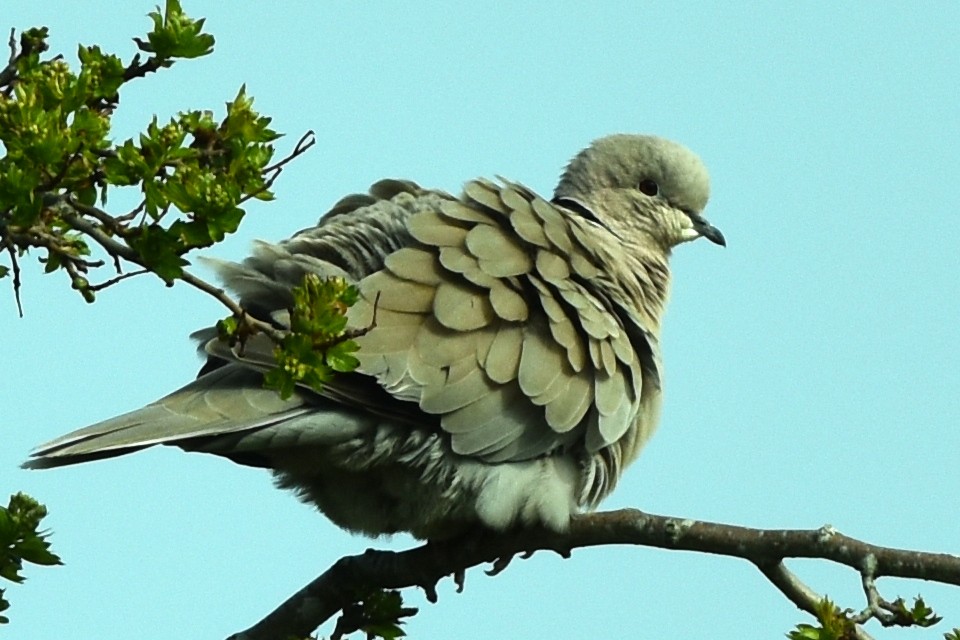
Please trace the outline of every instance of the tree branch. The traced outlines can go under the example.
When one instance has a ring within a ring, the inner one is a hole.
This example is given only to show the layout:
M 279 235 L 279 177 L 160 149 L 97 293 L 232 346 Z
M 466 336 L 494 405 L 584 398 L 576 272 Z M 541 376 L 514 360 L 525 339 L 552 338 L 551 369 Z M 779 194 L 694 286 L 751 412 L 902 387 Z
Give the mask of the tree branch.
M 171 66 L 173 61 L 169 60 L 162 60 L 154 56 L 149 57 L 146 62 L 142 63 L 140 53 L 134 55 L 134 57 L 130 64 L 125 68 L 123 76 L 125 82 L 138 78 L 144 77 L 150 73 L 158 71 L 159 69 Z M 147 45 L 141 38 L 132 38 L 141 47 Z
M 262 187 L 254 192 L 248 194 L 240 200 L 240 205 L 271 189 L 276 180 L 278 179 L 286 165 L 308 151 L 316 143 L 315 134 L 312 130 L 308 130 L 298 141 L 293 150 L 285 157 L 272 165 L 268 166 L 263 169 L 263 175 L 267 176 Z
M 416 586 L 423 588 L 432 602 L 436 599 L 435 585 L 445 576 L 462 574 L 466 569 L 492 561 L 502 570 L 506 557 L 546 549 L 565 555 L 575 548 L 624 543 L 673 550 L 697 551 L 739 558 L 752 562 L 801 609 L 809 612 L 819 597 L 780 564 L 787 558 L 818 558 L 842 564 L 860 572 L 869 562 L 872 577 L 889 576 L 927 580 L 960 586 L 960 556 L 879 547 L 844 535 L 828 526 L 815 530 L 765 530 L 651 514 L 629 509 L 619 511 L 588 514 L 575 517 L 568 532 L 560 533 L 542 530 L 523 530 L 503 535 L 487 534 L 447 543 L 431 543 L 403 552 L 369 550 L 361 555 L 344 557 L 251 628 L 231 636 L 229 640 L 265 640 L 279 637 L 306 636 L 362 594 L 377 589 L 392 589 Z
M 95 207 L 89 206 L 70 200 L 59 203 L 58 215 L 73 228 L 88 236 L 98 243 L 110 254 L 149 270 L 134 250 L 111 237 L 99 226 L 73 211 L 77 211 L 95 218 L 105 225 L 113 224 L 114 220 L 109 214 Z M 268 323 L 259 320 L 246 313 L 241 306 L 222 289 L 199 278 L 184 269 L 179 279 L 188 284 L 212 296 L 231 311 L 236 317 L 246 323 L 253 330 L 262 332 L 278 343 L 285 334 Z
M 21 295 L 21 271 L 19 265 L 17 253 L 12 244 L 8 244 L 5 246 L 11 261 L 11 266 L 13 277 L 12 284 L 19 317 L 23 319 L 23 309 Z
M 16 64 L 18 53 L 17 43 L 15 36 L 16 30 L 11 28 L 8 44 L 10 51 L 8 63 L 0 72 L 0 86 L 4 86 L 10 83 L 16 76 Z
M 800 609 L 816 617 L 816 605 L 822 600 L 822 596 L 815 592 L 802 581 L 781 562 L 764 564 L 757 564 L 758 568 L 771 583 L 793 603 Z M 857 624 L 855 628 L 857 640 L 873 640 L 872 636 L 865 631 Z M 864 623 L 870 617 L 857 620 Z

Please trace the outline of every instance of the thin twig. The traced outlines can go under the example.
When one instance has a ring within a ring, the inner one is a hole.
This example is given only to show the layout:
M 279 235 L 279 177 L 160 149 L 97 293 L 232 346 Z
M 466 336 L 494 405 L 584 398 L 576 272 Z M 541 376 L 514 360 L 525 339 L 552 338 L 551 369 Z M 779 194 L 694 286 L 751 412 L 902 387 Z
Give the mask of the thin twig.
M 4 86 L 12 82 L 16 77 L 16 63 L 18 59 L 18 51 L 16 37 L 15 38 L 16 30 L 11 28 L 8 44 L 10 52 L 8 63 L 0 72 L 0 86 Z
M 814 591 L 802 581 L 781 562 L 765 563 L 756 563 L 757 567 L 770 582 L 794 604 L 800 609 L 816 617 L 816 605 L 822 600 L 822 596 Z M 873 640 L 872 636 L 862 629 L 860 625 L 856 624 L 856 632 L 858 640 Z M 867 620 L 854 620 L 855 623 L 864 622 Z
M 6 248 L 9 254 L 11 261 L 11 267 L 13 275 L 12 284 L 15 296 L 15 300 L 17 305 L 19 317 L 24 318 L 21 296 L 21 272 L 16 252 L 13 246 L 8 244 Z
M 110 237 L 99 227 L 84 218 L 69 211 L 71 207 L 91 216 L 108 225 L 113 223 L 113 219 L 100 209 L 70 200 L 63 204 L 58 212 L 62 219 L 75 229 L 87 235 L 103 247 L 107 252 L 144 268 L 150 269 L 134 250 Z M 266 322 L 261 321 L 247 314 L 241 306 L 222 289 L 199 278 L 184 270 L 178 278 L 184 282 L 212 296 L 230 310 L 232 314 L 245 324 L 254 332 L 262 332 L 275 342 L 279 342 L 285 334 Z
M 83 217 L 69 211 L 71 207 L 76 209 L 85 214 L 94 215 L 93 210 L 109 217 L 106 213 L 92 207 L 72 202 L 60 208 L 58 215 L 73 228 L 90 237 L 104 248 L 109 254 L 142 266 L 138 254 L 129 247 L 117 241 L 105 233 L 102 229 Z
M 127 223 L 133 220 L 139 214 L 145 211 L 146 207 L 146 199 L 143 199 L 138 206 L 126 214 L 116 217 L 116 221 L 121 224 Z
M 47 191 L 59 185 L 75 161 L 82 156 L 84 149 L 83 144 L 79 144 L 77 151 L 70 156 L 65 162 L 57 174 L 53 176 L 49 176 L 48 180 L 42 184 L 39 188 L 40 191 Z
M 290 154 L 274 164 L 266 167 L 262 170 L 265 174 L 280 169 L 297 157 L 304 153 L 316 144 L 315 133 L 313 130 L 307 130 L 301 137 Z
M 264 174 L 272 174 L 264 182 L 263 186 L 255 191 L 248 194 L 239 200 L 239 204 L 242 204 L 269 190 L 278 178 L 287 164 L 301 155 L 311 148 L 316 142 L 314 131 L 309 130 L 298 141 L 291 153 L 276 163 L 265 168 L 262 172 Z
M 129 65 L 124 69 L 123 80 L 126 82 L 136 78 L 144 77 L 150 73 L 155 72 L 161 68 L 169 67 L 173 64 L 173 60 L 160 60 L 156 56 L 152 56 L 144 63 L 140 63 L 140 53 L 134 55 L 134 57 Z M 145 44 L 140 38 L 132 38 L 139 46 Z
M 255 332 L 262 332 L 276 343 L 280 342 L 287 333 L 279 330 L 269 324 L 247 314 L 245 310 L 222 289 L 203 280 L 184 270 L 179 279 L 188 284 L 212 296 L 231 311 L 233 315 Z
M 149 270 L 144 268 L 124 273 L 96 285 L 90 285 L 87 289 L 92 292 L 100 291 L 126 279 L 151 272 Z
M 876 564 L 875 558 L 868 554 L 863 560 L 863 565 L 861 569 L 861 583 L 867 602 L 866 607 L 858 614 L 853 617 L 854 621 L 861 623 L 874 618 L 878 620 L 885 626 L 893 625 L 897 616 L 884 609 L 884 605 L 890 606 L 880 596 L 875 580 Z
M 76 255 L 62 246 L 63 239 L 44 232 L 31 229 L 24 233 L 9 234 L 16 244 L 43 247 L 51 253 L 58 255 L 63 261 L 71 263 L 84 272 L 92 268 L 98 268 L 105 263 L 101 260 L 88 260 Z

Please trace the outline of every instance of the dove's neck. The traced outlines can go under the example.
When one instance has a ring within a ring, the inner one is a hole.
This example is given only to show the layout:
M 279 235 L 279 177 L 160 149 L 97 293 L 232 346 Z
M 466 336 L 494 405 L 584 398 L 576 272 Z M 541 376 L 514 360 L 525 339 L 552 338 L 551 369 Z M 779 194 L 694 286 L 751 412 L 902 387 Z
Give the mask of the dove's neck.
M 630 309 L 637 314 L 641 325 L 644 329 L 658 335 L 665 307 L 669 297 L 670 285 L 670 273 L 668 265 L 668 256 L 662 251 L 645 244 L 625 240 L 610 254 L 608 268 L 615 276 L 616 282 L 626 295 Z

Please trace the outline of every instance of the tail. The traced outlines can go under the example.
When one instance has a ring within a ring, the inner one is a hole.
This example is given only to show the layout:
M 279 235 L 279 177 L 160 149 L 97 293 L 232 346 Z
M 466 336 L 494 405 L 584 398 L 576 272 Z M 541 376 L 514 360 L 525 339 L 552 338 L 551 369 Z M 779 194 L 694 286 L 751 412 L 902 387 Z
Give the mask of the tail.
M 190 449 L 190 444 L 206 442 L 219 436 L 257 430 L 297 417 L 311 411 L 305 397 L 296 395 L 284 401 L 275 391 L 262 388 L 262 374 L 243 366 L 226 365 L 200 377 L 188 385 L 159 400 L 144 407 L 73 432 L 41 445 L 31 453 L 31 458 L 21 466 L 30 469 L 50 468 L 118 456 L 158 444 L 177 445 Z

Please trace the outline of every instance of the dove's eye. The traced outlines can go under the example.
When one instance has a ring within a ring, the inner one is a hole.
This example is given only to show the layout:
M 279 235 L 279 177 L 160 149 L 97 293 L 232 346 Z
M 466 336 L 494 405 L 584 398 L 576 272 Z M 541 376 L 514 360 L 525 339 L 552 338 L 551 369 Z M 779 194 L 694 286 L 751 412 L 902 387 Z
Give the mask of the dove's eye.
M 638 186 L 639 190 L 646 195 L 652 197 L 658 195 L 659 191 L 659 187 L 655 181 L 649 179 L 645 179 L 640 182 Z

